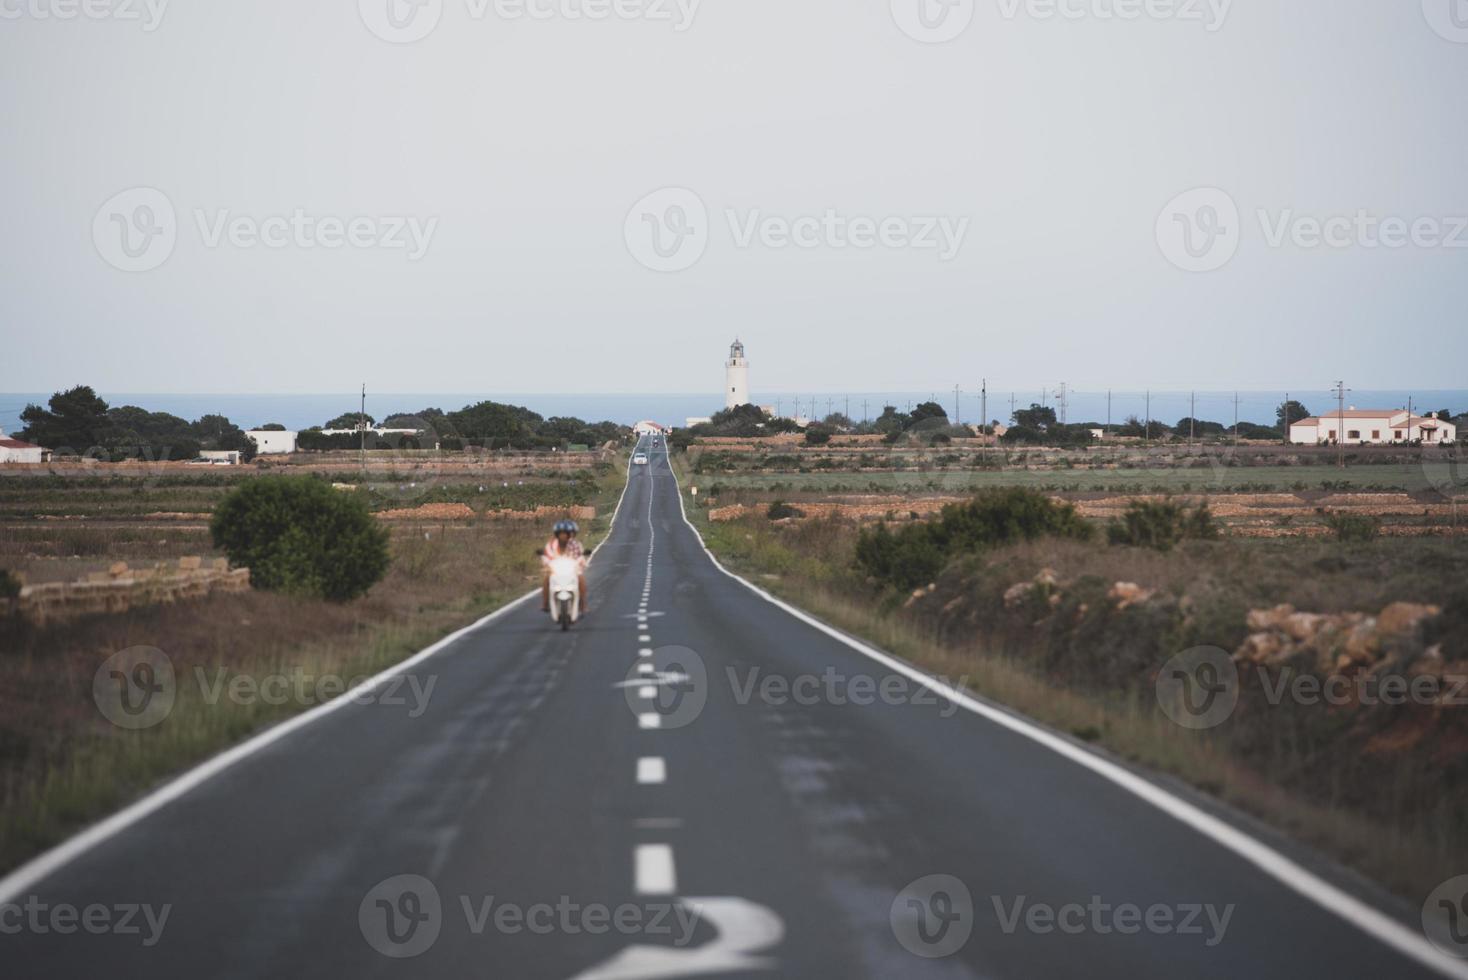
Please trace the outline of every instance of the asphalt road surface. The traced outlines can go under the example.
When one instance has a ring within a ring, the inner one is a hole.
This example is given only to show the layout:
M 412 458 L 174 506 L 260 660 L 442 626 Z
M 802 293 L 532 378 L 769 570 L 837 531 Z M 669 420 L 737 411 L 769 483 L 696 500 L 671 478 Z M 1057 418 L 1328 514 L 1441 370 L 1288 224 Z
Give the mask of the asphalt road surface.
M 665 452 L 643 439 L 651 463 L 633 467 L 613 531 L 591 564 L 592 614 L 562 634 L 529 598 L 451 640 L 375 693 L 262 740 L 94 835 L 91 845 L 0 882 L 0 975 L 10 978 L 395 977 L 521 978 L 729 976 L 850 977 L 1405 977 L 1454 975 L 1458 961 L 1434 960 L 1419 932 L 1334 892 L 1324 898 L 1274 851 L 1247 860 L 1253 837 L 1232 845 L 1129 788 L 1026 731 L 941 697 L 890 662 L 879 661 L 767 600 L 717 568 L 684 518 Z

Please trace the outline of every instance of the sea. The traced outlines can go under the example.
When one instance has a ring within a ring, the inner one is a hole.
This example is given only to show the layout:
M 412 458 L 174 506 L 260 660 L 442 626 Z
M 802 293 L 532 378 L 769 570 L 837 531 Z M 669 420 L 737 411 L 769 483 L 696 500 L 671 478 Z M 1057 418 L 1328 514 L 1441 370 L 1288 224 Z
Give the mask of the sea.
M 450 411 L 487 399 L 526 407 L 546 417 L 561 416 L 631 425 L 643 419 L 680 427 L 690 417 L 706 417 L 724 407 L 719 393 L 643 394 L 367 393 L 367 413 L 379 420 L 396 413 L 413 414 L 430 407 Z M 1066 391 L 1063 416 L 1069 423 L 1121 423 L 1131 416 L 1144 417 L 1150 404 L 1151 417 L 1168 425 L 1190 416 L 1231 426 L 1234 420 L 1274 425 L 1277 406 L 1287 397 L 1302 402 L 1312 413 L 1323 414 L 1339 407 L 1334 391 L 1302 389 L 1298 391 L 1200 392 L 1158 391 Z M 315 394 L 195 394 L 104 392 L 98 392 L 110 406 L 131 405 L 192 420 L 208 414 L 222 414 L 244 429 L 276 422 L 293 431 L 320 425 L 344 413 L 358 411 L 361 393 Z M 962 422 L 979 422 L 981 403 L 978 391 L 942 392 L 753 392 L 753 400 L 787 415 L 822 417 L 840 411 L 857 420 L 878 416 L 886 404 L 903 410 L 927 400 L 937 401 Z M 1346 407 L 1405 408 L 1410 403 L 1417 412 L 1448 410 L 1455 415 L 1468 410 L 1468 390 L 1365 390 L 1348 393 Z M 1062 398 L 1056 389 L 1013 392 L 991 388 L 986 401 L 989 420 L 1008 421 L 1012 406 L 1047 405 L 1061 412 Z M 27 404 L 45 404 L 51 393 L 0 393 L 0 429 L 12 434 L 22 427 L 19 416 Z

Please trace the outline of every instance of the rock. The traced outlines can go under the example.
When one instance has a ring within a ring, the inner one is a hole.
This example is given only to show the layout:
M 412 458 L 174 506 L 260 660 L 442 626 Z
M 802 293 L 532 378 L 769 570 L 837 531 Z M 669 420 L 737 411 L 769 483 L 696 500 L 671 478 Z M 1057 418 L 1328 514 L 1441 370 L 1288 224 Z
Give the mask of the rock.
M 1033 583 L 1038 586 L 1048 587 L 1053 588 L 1059 585 L 1059 579 L 1057 573 L 1052 569 L 1047 567 L 1041 569 L 1033 579 Z
M 1287 603 L 1268 610 L 1251 610 L 1247 616 L 1247 624 L 1249 629 L 1258 632 L 1280 628 L 1280 624 L 1287 618 L 1295 613 L 1295 608 Z
M 1234 660 L 1257 664 L 1267 664 L 1280 659 L 1287 651 L 1286 645 L 1278 633 L 1265 631 L 1250 634 L 1234 655 Z
M 1155 594 L 1155 590 L 1145 589 L 1135 583 L 1123 582 L 1116 582 L 1108 592 L 1108 598 L 1116 602 L 1118 610 L 1124 610 L 1132 606 L 1149 601 Z
M 1383 633 L 1402 634 L 1413 633 L 1424 620 L 1440 615 L 1441 610 L 1440 606 L 1403 602 L 1396 602 L 1386 607 L 1377 618 L 1378 627 Z
M 1014 609 L 1024 604 L 1036 587 L 1033 582 L 1021 582 L 1009 588 L 1004 594 L 1003 599 L 1006 609 Z
M 1328 617 L 1318 614 L 1295 612 L 1284 617 L 1274 628 L 1280 630 L 1297 642 L 1306 643 L 1314 639 L 1328 623 Z
M 113 562 L 109 569 L 109 575 L 113 578 L 119 578 L 128 574 L 129 568 L 125 561 Z
M 178 562 L 178 566 L 180 570 L 189 571 L 199 570 L 202 565 L 202 559 L 198 556 L 190 556 L 186 557 L 181 557 Z

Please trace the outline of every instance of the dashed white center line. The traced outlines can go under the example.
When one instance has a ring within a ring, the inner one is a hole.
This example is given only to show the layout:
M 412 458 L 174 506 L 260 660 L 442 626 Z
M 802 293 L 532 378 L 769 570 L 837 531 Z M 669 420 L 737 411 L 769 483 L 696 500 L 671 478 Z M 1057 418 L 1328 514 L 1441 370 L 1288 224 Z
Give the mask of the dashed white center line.
M 639 649 L 638 653 L 639 657 L 651 658 L 653 654 L 652 648 L 648 647 L 644 647 Z
M 646 643 L 651 641 L 650 635 L 644 634 L 640 634 L 638 638 L 639 642 Z
M 639 688 L 638 695 L 640 699 L 649 700 L 656 697 L 657 689 L 655 685 L 646 685 Z
M 639 728 L 645 730 L 661 729 L 661 714 L 653 712 L 639 714 L 638 718 Z
M 676 877 L 672 847 L 665 844 L 646 844 L 637 846 L 634 853 L 636 892 L 641 895 L 673 895 L 676 891 Z
M 658 785 L 666 782 L 666 766 L 665 759 L 661 757 L 640 757 L 637 764 L 637 782 L 641 785 Z
M 639 663 L 637 669 L 638 674 L 649 675 L 654 672 L 654 666 L 650 663 Z

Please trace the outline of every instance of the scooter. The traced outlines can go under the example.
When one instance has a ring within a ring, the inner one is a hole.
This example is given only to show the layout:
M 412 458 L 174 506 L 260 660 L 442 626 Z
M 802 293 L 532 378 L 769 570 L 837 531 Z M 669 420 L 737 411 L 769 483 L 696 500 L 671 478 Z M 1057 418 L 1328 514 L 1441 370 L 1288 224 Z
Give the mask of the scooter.
M 575 558 L 560 557 L 550 560 L 549 601 L 551 619 L 564 631 L 577 621 L 581 615 L 579 581 L 581 569 L 580 564 Z M 537 555 L 544 557 L 544 549 L 537 550 Z

